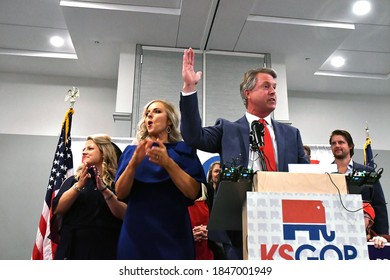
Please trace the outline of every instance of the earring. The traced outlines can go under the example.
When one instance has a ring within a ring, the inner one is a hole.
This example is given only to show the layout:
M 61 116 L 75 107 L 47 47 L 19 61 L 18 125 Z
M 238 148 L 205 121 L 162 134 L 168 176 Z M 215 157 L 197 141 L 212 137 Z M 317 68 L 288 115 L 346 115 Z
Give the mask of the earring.
M 167 129 L 167 133 L 170 134 L 172 130 L 170 126 L 168 126 Z

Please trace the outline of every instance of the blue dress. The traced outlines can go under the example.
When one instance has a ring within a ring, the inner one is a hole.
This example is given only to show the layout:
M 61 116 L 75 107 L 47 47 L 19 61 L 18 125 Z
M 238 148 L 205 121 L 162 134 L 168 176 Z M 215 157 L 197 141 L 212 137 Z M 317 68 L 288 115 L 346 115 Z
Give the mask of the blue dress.
M 136 170 L 133 186 L 128 198 L 128 205 L 121 230 L 118 245 L 118 259 L 151 260 L 178 260 L 195 259 L 195 249 L 191 223 L 188 211 L 188 206 L 193 204 L 193 200 L 186 198 L 174 184 L 165 169 L 156 164 L 150 162 L 146 156 Z M 195 150 L 186 145 L 183 141 L 165 144 L 169 156 L 187 173 L 199 182 L 205 182 L 205 175 L 201 164 Z M 128 164 L 137 146 L 129 145 L 124 151 L 120 159 L 116 177 L 116 181 Z

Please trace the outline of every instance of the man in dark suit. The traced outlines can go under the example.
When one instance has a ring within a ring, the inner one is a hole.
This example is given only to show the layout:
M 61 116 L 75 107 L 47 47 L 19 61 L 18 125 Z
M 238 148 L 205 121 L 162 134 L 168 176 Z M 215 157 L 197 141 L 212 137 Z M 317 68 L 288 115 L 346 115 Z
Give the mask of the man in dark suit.
M 202 72 L 194 72 L 194 53 L 191 48 L 184 51 L 183 59 L 182 78 L 184 83 L 180 101 L 181 123 L 181 132 L 185 142 L 194 148 L 213 153 L 219 153 L 221 160 L 221 167 L 234 159 L 237 166 L 254 168 L 255 172 L 262 169 L 258 159 L 252 153 L 249 142 L 250 126 L 254 120 L 265 119 L 267 128 L 270 132 L 274 148 L 274 155 L 277 168 L 271 171 L 281 171 L 288 172 L 288 163 L 309 163 L 306 158 L 299 129 L 276 121 L 271 118 L 271 113 L 276 109 L 276 72 L 269 68 L 261 68 L 247 71 L 244 75 L 244 79 L 240 86 L 241 97 L 246 108 L 246 112 L 243 117 L 233 122 L 220 118 L 216 122 L 214 126 L 203 127 L 199 112 L 196 85 L 201 78 Z M 242 252 L 239 252 L 243 242 L 238 236 L 235 248 L 236 256 L 232 255 L 231 259 L 242 258 Z
M 181 132 L 186 143 L 196 148 L 207 152 L 220 154 L 222 164 L 238 158 L 241 160 L 240 164 L 245 167 L 248 167 L 250 159 L 249 135 L 251 121 L 263 118 L 268 122 L 267 126 L 271 131 L 273 138 L 277 167 L 277 171 L 288 172 L 288 163 L 308 163 L 304 150 L 300 133 L 298 129 L 292 126 L 278 122 L 272 119 L 270 115 L 276 108 L 276 72 L 272 69 L 268 68 L 264 68 L 248 71 L 244 76 L 244 80 L 240 86 L 243 103 L 247 110 L 245 115 L 241 118 L 233 122 L 220 118 L 216 122 L 214 126 L 202 127 L 202 123 L 199 112 L 196 85 L 200 79 L 202 74 L 201 72 L 194 73 L 194 54 L 192 49 L 186 49 L 183 58 L 183 68 L 182 75 L 184 83 L 180 101 L 181 123 Z
M 347 175 L 352 173 L 355 171 L 362 171 L 371 172 L 375 170 L 372 167 L 360 164 L 352 160 L 354 153 L 354 143 L 352 137 L 348 131 L 342 130 L 334 130 L 330 136 L 329 142 L 331 146 L 331 149 L 335 159 L 334 163 L 336 163 L 338 168 L 338 172 Z M 374 224 L 371 228 L 378 234 L 389 234 L 389 226 L 388 215 L 385 198 L 382 187 L 379 180 L 371 188 L 365 187 L 362 190 L 362 200 L 370 202 L 375 211 L 375 215 Z

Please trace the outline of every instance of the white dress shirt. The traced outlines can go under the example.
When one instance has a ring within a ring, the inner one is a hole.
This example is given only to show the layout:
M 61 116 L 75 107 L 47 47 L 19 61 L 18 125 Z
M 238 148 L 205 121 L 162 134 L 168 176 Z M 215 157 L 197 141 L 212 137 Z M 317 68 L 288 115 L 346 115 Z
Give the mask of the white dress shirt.
M 260 158 L 257 152 L 251 150 L 250 146 L 249 148 L 249 155 L 248 168 L 252 168 L 254 172 L 257 171 L 262 170 L 261 167 Z M 266 116 L 268 117 L 263 118 L 267 123 L 267 127 L 270 133 L 273 144 L 275 158 L 276 166 L 278 165 L 278 161 L 277 146 L 275 135 L 271 120 L 271 115 Z M 249 130 L 251 131 L 251 123 L 254 121 L 258 121 L 260 118 L 254 115 L 247 112 L 246 111 L 245 115 L 248 121 Z

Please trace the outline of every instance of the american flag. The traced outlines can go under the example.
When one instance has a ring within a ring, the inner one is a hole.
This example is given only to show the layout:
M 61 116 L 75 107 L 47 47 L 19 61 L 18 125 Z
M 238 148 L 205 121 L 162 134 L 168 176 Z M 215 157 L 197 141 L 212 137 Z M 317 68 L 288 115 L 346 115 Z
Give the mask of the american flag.
M 51 235 L 51 226 L 50 221 L 53 215 L 51 207 L 53 199 L 57 193 L 65 179 L 73 174 L 73 159 L 71 147 L 71 130 L 72 116 L 74 112 L 73 108 L 70 108 L 67 112 L 63 121 L 60 135 L 55 153 L 50 175 L 42 211 L 39 223 L 35 242 L 32 253 L 32 260 L 49 260 L 53 259 L 58 243 Z

